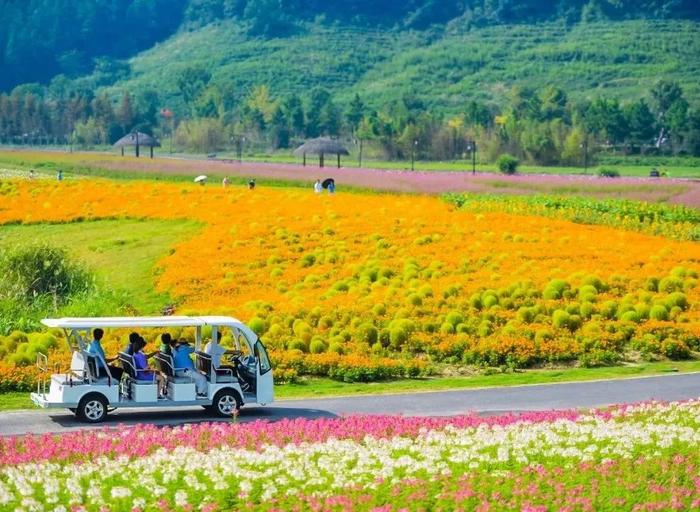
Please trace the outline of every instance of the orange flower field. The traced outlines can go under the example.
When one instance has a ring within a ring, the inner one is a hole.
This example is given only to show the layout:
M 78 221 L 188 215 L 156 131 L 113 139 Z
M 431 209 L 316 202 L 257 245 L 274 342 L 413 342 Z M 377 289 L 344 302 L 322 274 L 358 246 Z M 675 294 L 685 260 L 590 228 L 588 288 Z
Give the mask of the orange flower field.
M 204 226 L 196 236 L 177 245 L 160 263 L 154 287 L 170 293 L 180 313 L 232 314 L 249 323 L 272 349 L 282 376 L 310 372 L 353 381 L 422 373 L 435 363 L 522 367 L 551 362 L 578 361 L 584 365 L 607 364 L 623 358 L 683 358 L 700 348 L 699 297 L 700 245 L 632 232 L 531 216 L 461 211 L 436 197 L 410 195 L 354 194 L 318 195 L 303 189 L 225 189 L 168 183 L 95 181 L 84 180 L 67 183 L 6 182 L 0 186 L 0 223 L 72 222 L 103 218 L 196 219 Z

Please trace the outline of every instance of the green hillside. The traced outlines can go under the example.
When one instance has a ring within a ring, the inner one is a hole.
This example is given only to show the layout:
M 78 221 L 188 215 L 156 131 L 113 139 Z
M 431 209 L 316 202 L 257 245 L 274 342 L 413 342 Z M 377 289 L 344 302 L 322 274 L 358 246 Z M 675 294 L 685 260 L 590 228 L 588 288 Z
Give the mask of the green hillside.
M 124 91 L 157 90 L 163 104 L 181 107 L 182 99 L 174 78 L 186 66 L 201 65 L 212 74 L 212 83 L 228 83 L 234 97 L 244 97 L 254 85 L 269 84 L 274 96 L 305 95 L 315 86 L 321 85 L 333 93 L 339 102 L 347 103 L 357 91 L 370 106 L 379 107 L 407 94 L 415 96 L 429 107 L 450 112 L 459 111 L 469 99 L 478 99 L 503 104 L 510 88 L 519 85 L 540 89 L 548 85 L 560 86 L 573 98 L 604 96 L 632 100 L 643 97 L 660 77 L 680 82 L 690 103 L 700 100 L 700 87 L 696 79 L 700 74 L 700 22 L 634 20 L 582 23 L 569 27 L 560 22 L 492 26 L 474 29 L 452 25 L 447 29 L 428 31 L 394 31 L 308 24 L 303 32 L 284 38 L 264 39 L 250 36 L 235 21 L 222 21 L 191 32 L 182 32 L 129 60 L 132 75 L 107 89 L 116 98 Z

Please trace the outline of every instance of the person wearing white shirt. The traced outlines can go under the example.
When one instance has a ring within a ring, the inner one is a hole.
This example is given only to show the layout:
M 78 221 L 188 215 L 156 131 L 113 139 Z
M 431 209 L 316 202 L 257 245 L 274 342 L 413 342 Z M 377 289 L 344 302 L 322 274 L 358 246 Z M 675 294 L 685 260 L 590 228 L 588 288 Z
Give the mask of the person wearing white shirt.
M 234 377 L 236 374 L 235 367 L 227 365 L 221 365 L 221 360 L 224 355 L 241 355 L 237 350 L 228 350 L 220 344 L 221 337 L 220 333 L 217 333 L 216 338 L 216 342 L 210 341 L 205 345 L 204 352 L 211 356 L 212 364 L 215 370 L 223 369 L 224 370 L 231 370 Z

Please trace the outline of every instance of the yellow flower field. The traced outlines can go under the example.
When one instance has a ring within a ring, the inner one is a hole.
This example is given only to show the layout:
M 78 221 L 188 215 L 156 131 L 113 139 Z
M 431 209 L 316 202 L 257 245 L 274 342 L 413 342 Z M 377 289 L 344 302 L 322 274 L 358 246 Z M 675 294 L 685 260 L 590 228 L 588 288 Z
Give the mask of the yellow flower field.
M 227 313 L 249 322 L 273 348 L 280 365 L 300 372 L 331 373 L 348 358 L 386 357 L 477 364 L 523 366 L 552 361 L 580 360 L 586 364 L 608 363 L 620 357 L 683 357 L 698 348 L 700 246 L 632 232 L 530 216 L 460 211 L 436 197 L 403 195 L 357 194 L 317 195 L 302 189 L 221 189 L 188 185 L 88 180 L 69 183 L 5 182 L 0 189 L 0 223 L 66 222 L 111 217 L 122 218 L 195 219 L 206 225 L 197 236 L 179 244 L 159 265 L 155 286 L 172 294 L 180 313 Z

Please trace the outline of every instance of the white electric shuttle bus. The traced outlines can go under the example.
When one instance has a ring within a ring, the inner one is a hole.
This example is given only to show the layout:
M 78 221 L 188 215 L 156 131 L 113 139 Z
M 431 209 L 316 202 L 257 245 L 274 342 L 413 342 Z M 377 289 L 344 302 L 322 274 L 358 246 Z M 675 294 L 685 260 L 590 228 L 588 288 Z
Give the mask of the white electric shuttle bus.
M 64 372 L 52 374 L 49 381 L 38 382 L 37 392 L 31 394 L 32 403 L 43 408 L 69 408 L 82 422 L 97 423 L 103 421 L 109 410 L 118 408 L 179 407 L 199 405 L 222 416 L 233 416 L 245 403 L 270 404 L 273 400 L 273 373 L 266 349 L 252 330 L 235 318 L 208 316 L 196 317 L 166 316 L 162 317 L 122 317 L 46 319 L 41 322 L 48 327 L 64 329 L 72 354 L 71 367 Z M 193 327 L 195 331 L 194 360 L 196 371 L 206 377 L 206 394 L 197 394 L 193 377 L 187 377 L 175 366 L 172 355 L 157 352 L 150 367 L 157 369 L 165 379 L 168 390 L 163 397 L 159 396 L 155 378 L 146 381 L 137 379 L 137 371 L 131 354 L 120 352 L 118 358 L 124 372 L 120 380 L 113 378 L 108 370 L 99 372 L 97 357 L 87 351 L 94 329 L 161 329 L 166 333 L 169 329 Z M 202 329 L 206 326 L 211 326 L 211 343 L 218 344 L 219 335 L 224 330 L 234 346 L 227 351 L 231 358 L 225 367 L 214 367 L 211 356 L 203 351 Z M 38 363 L 43 370 L 48 369 L 48 358 L 40 354 Z

